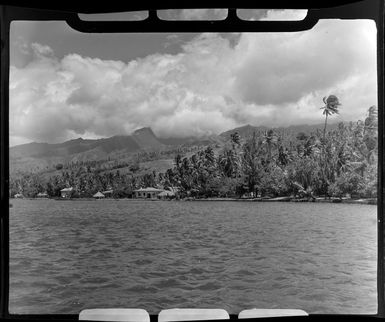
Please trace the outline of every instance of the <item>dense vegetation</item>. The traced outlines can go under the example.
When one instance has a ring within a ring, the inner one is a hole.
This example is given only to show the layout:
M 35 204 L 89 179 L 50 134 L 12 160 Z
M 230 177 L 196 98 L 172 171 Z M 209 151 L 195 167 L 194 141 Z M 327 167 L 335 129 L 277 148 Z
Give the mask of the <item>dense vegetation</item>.
M 175 153 L 174 167 L 159 173 L 152 171 L 144 173 L 139 170 L 140 166 L 138 161 L 126 165 L 131 171 L 120 173 L 118 164 L 112 162 L 111 171 L 105 171 L 98 162 L 60 166 L 55 169 L 61 173 L 47 177 L 31 173 L 10 179 L 10 194 L 22 193 L 25 197 L 34 197 L 40 192 L 46 191 L 50 197 L 60 196 L 60 190 L 66 187 L 74 187 L 74 197 L 89 197 L 98 191 L 113 189 L 115 198 L 130 197 L 133 190 L 142 187 L 178 188 L 178 197 L 197 197 L 286 196 L 292 195 L 300 197 L 313 198 L 317 196 L 326 196 L 341 197 L 348 195 L 355 197 L 376 197 L 377 189 L 377 122 L 377 110 L 375 106 L 369 108 L 367 118 L 363 121 L 340 123 L 337 129 L 327 132 L 327 118 L 338 112 L 338 99 L 331 95 L 324 102 L 325 127 L 323 131 L 318 130 L 310 134 L 300 133 L 293 135 L 282 131 L 278 132 L 273 130 L 255 132 L 251 137 L 241 138 L 237 132 L 232 134 L 230 140 L 219 150 L 215 150 L 210 145 L 189 154 Z M 152 160 L 157 159 L 156 155 L 147 156 Z
M 185 195 L 206 196 L 240 196 L 246 194 L 253 196 L 279 196 L 296 195 L 302 197 L 327 196 L 341 197 L 348 194 L 354 197 L 375 197 L 377 189 L 377 116 L 375 107 L 370 107 L 368 116 L 365 121 L 352 122 L 347 125 L 340 123 L 337 129 L 329 132 L 318 131 L 309 135 L 300 132 L 294 139 L 284 133 L 276 133 L 272 130 L 255 134 L 241 145 L 241 138 L 235 133 L 231 136 L 231 141 L 216 157 L 210 147 L 188 158 L 176 158 L 174 168 L 166 173 L 166 184 L 178 186 Z

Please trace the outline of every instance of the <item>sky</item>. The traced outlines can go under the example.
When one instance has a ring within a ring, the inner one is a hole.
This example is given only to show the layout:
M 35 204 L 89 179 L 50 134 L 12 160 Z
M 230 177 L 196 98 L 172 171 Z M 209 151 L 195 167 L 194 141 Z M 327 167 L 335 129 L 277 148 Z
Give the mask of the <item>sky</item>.
M 10 112 L 10 146 L 36 141 L 56 143 L 76 138 L 98 138 L 129 134 L 140 127 L 150 127 L 158 137 L 179 137 L 212 135 L 243 125 L 287 126 L 297 124 L 318 124 L 324 121 L 321 109 L 323 97 L 333 94 L 341 101 L 340 114 L 332 116 L 330 121 L 354 121 L 365 118 L 369 107 L 377 104 L 376 45 L 376 24 L 369 20 L 321 20 L 312 30 L 290 33 L 251 33 L 103 34 L 85 34 L 73 30 L 63 22 L 42 21 L 38 22 L 15 21 L 11 23 Z M 276 11 L 265 11 L 254 14 L 255 19 L 303 19 L 303 12 L 294 10 Z M 198 19 L 208 12 L 203 11 L 191 13 L 181 10 L 175 18 Z M 223 12 L 216 11 L 209 18 L 223 17 Z M 173 19 L 172 14 L 168 13 L 163 18 Z

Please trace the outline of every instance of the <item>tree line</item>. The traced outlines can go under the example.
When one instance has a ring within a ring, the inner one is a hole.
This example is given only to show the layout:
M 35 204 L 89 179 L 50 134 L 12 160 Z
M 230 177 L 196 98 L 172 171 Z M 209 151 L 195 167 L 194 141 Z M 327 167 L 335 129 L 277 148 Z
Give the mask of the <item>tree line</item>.
M 338 197 L 346 196 L 371 198 L 376 197 L 377 191 L 377 116 L 375 107 L 371 107 L 365 122 L 360 121 L 348 124 L 340 123 L 337 129 L 328 132 L 317 131 L 308 135 L 304 133 L 299 133 L 294 137 L 289 137 L 282 133 L 277 133 L 272 130 L 256 133 L 242 142 L 237 132 L 231 136 L 231 141 L 216 156 L 211 146 L 189 157 L 176 156 L 175 161 L 175 167 L 165 173 L 166 184 L 178 187 L 184 196 L 207 197 L 215 197 L 266 196 L 270 197 L 283 196 L 296 196 L 313 198 L 317 196 Z
M 34 197 L 40 192 L 45 192 L 52 197 L 59 197 L 61 188 L 74 187 L 74 197 L 91 197 L 95 192 L 112 189 L 114 198 L 131 197 L 135 188 L 154 187 L 177 190 L 179 198 L 190 197 L 198 198 L 217 197 L 258 197 L 295 196 L 303 198 L 313 198 L 317 196 L 334 197 L 341 197 L 345 196 L 373 198 L 377 196 L 377 179 L 378 131 L 377 108 L 373 106 L 369 108 L 366 120 L 347 123 L 339 123 L 336 129 L 327 132 L 327 122 L 329 117 L 338 112 L 339 100 L 331 94 L 324 102 L 325 128 L 308 134 L 300 132 L 295 135 L 273 130 L 254 132 L 252 136 L 243 138 L 236 132 L 231 135 L 227 143 L 221 148 L 209 146 L 189 154 L 176 153 L 173 167 L 164 172 L 151 171 L 146 173 L 135 171 L 120 173 L 119 169 L 112 171 L 103 171 L 102 166 L 96 162 L 93 167 L 85 164 L 61 169 L 60 175 L 46 177 L 40 174 L 30 173 L 10 180 L 10 196 L 20 193 L 27 197 Z

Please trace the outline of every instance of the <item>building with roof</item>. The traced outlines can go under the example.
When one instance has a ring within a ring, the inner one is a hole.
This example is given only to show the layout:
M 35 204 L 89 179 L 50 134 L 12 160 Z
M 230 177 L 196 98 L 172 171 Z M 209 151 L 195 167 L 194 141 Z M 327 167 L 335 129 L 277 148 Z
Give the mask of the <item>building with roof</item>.
M 105 198 L 105 195 L 99 191 L 93 195 L 93 198 L 98 199 L 99 199 Z
M 147 187 L 145 188 L 141 188 L 133 191 L 135 195 L 135 198 L 148 199 L 157 199 L 157 198 L 160 193 L 164 191 L 163 189 L 159 189 L 152 187 Z
M 64 198 L 71 198 L 74 191 L 73 187 L 69 187 L 71 188 L 65 188 L 61 190 L 60 189 L 61 195 L 61 197 Z

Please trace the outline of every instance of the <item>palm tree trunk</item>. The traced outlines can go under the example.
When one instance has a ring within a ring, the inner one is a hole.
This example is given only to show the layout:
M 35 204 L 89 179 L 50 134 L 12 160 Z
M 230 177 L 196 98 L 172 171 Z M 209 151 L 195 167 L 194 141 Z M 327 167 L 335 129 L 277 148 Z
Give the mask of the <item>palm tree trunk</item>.
M 326 112 L 325 123 L 323 134 L 323 141 L 325 141 L 326 130 L 327 124 L 328 115 Z
M 325 122 L 323 134 L 322 150 L 323 149 L 322 157 L 321 161 L 322 159 L 321 169 L 323 180 L 326 181 L 326 156 L 325 141 L 326 131 L 328 115 L 326 112 Z M 325 195 L 325 200 L 326 198 L 326 193 Z

